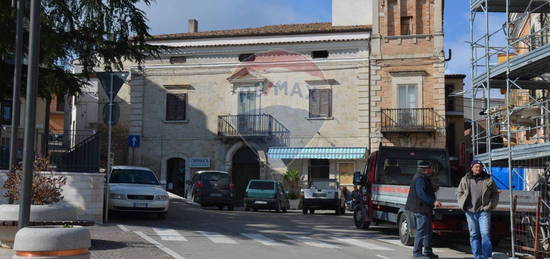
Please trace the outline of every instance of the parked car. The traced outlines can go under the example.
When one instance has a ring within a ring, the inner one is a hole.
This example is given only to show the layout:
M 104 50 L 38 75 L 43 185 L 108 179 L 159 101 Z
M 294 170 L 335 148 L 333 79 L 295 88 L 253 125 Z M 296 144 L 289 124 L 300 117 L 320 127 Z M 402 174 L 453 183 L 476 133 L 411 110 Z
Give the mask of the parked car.
M 147 168 L 134 166 L 113 166 L 108 175 L 109 179 L 109 210 L 116 211 L 134 211 L 156 213 L 162 218 L 166 216 L 169 206 L 169 197 L 167 192 L 163 189 L 153 171 Z
M 285 212 L 289 209 L 290 205 L 288 200 L 287 195 L 281 183 L 273 180 L 250 180 L 246 188 L 244 202 L 245 210 L 248 211 L 252 208 L 255 212 L 259 209 L 263 209 L 274 210 L 277 212 Z
M 191 194 L 191 200 L 199 204 L 203 207 L 208 206 L 216 206 L 221 210 L 226 205 L 229 211 L 234 209 L 234 184 L 231 183 L 231 177 L 229 173 L 222 171 L 199 171 L 193 176 L 191 181 L 187 183 L 191 185 L 190 196 Z
M 335 210 L 336 214 L 345 214 L 345 198 L 340 194 L 339 190 L 339 185 L 336 179 L 312 179 L 309 185 L 309 188 L 302 189 L 302 202 L 303 214 L 311 213 L 311 214 L 315 213 L 315 210 Z

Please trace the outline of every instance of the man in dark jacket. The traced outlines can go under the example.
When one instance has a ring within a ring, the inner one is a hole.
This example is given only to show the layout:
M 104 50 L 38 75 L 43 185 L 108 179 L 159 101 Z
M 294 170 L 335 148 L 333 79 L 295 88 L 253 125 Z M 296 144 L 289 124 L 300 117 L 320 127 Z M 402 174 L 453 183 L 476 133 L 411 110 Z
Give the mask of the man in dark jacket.
M 414 243 L 413 258 L 440 258 L 435 254 L 434 254 L 431 246 L 432 230 L 432 223 L 433 207 L 441 207 L 441 202 L 436 200 L 434 189 L 430 177 L 434 174 L 430 163 L 426 161 L 422 161 L 419 165 L 421 171 L 415 174 L 411 182 L 410 188 L 405 209 L 414 213 L 414 215 L 416 226 L 416 235 Z

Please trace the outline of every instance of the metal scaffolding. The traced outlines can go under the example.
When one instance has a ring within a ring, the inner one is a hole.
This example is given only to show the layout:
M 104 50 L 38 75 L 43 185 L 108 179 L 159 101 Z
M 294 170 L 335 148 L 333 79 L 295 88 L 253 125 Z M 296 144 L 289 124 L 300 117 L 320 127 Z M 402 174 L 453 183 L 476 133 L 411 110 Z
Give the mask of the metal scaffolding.
M 472 151 L 474 159 L 479 159 L 485 163 L 490 173 L 495 172 L 495 168 L 507 171 L 509 194 L 506 198 L 501 194 L 500 199 L 509 199 L 512 255 L 516 259 L 516 253 L 527 253 L 539 258 L 550 257 L 550 201 L 548 197 L 548 180 L 550 173 L 550 17 L 550 0 L 470 0 L 470 23 L 472 106 L 479 100 L 483 103 L 483 110 L 478 116 L 472 108 Z M 521 211 L 516 208 L 517 196 L 518 191 L 529 191 L 535 193 L 538 200 L 536 210 Z M 496 98 L 504 98 L 504 105 L 496 105 L 490 102 Z

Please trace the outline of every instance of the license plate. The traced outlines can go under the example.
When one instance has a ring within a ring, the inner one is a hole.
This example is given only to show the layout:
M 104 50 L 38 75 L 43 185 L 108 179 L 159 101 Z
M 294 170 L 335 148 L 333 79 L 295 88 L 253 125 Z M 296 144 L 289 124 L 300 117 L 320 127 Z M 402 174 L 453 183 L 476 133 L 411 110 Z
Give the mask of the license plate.
M 211 193 L 210 196 L 213 197 L 222 197 L 222 194 L 218 193 Z
M 328 195 L 325 193 L 313 193 L 313 197 L 325 197 Z
M 265 201 L 256 201 L 253 203 L 258 204 L 264 204 L 264 205 L 268 203 Z
M 134 208 L 146 208 L 148 207 L 148 203 L 134 203 L 133 206 L 134 204 Z

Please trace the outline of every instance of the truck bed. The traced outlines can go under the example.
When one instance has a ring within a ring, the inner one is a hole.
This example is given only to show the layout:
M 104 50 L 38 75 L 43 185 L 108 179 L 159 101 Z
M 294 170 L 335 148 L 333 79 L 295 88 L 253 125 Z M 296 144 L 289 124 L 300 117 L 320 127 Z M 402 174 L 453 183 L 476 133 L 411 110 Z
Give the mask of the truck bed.
M 372 197 L 373 203 L 380 205 L 391 205 L 399 207 L 403 207 L 405 206 L 409 190 L 409 186 L 399 185 L 383 185 L 375 184 L 371 186 L 373 187 Z M 440 187 L 436 194 L 436 199 L 442 202 L 442 207 L 435 210 L 460 210 L 456 196 L 456 187 Z M 539 192 L 527 191 L 514 191 L 513 194 L 518 197 L 517 200 L 517 211 L 535 212 L 537 200 L 539 195 Z M 500 190 L 499 202 L 496 211 L 509 211 L 510 205 L 509 199 L 510 191 L 504 190 Z

